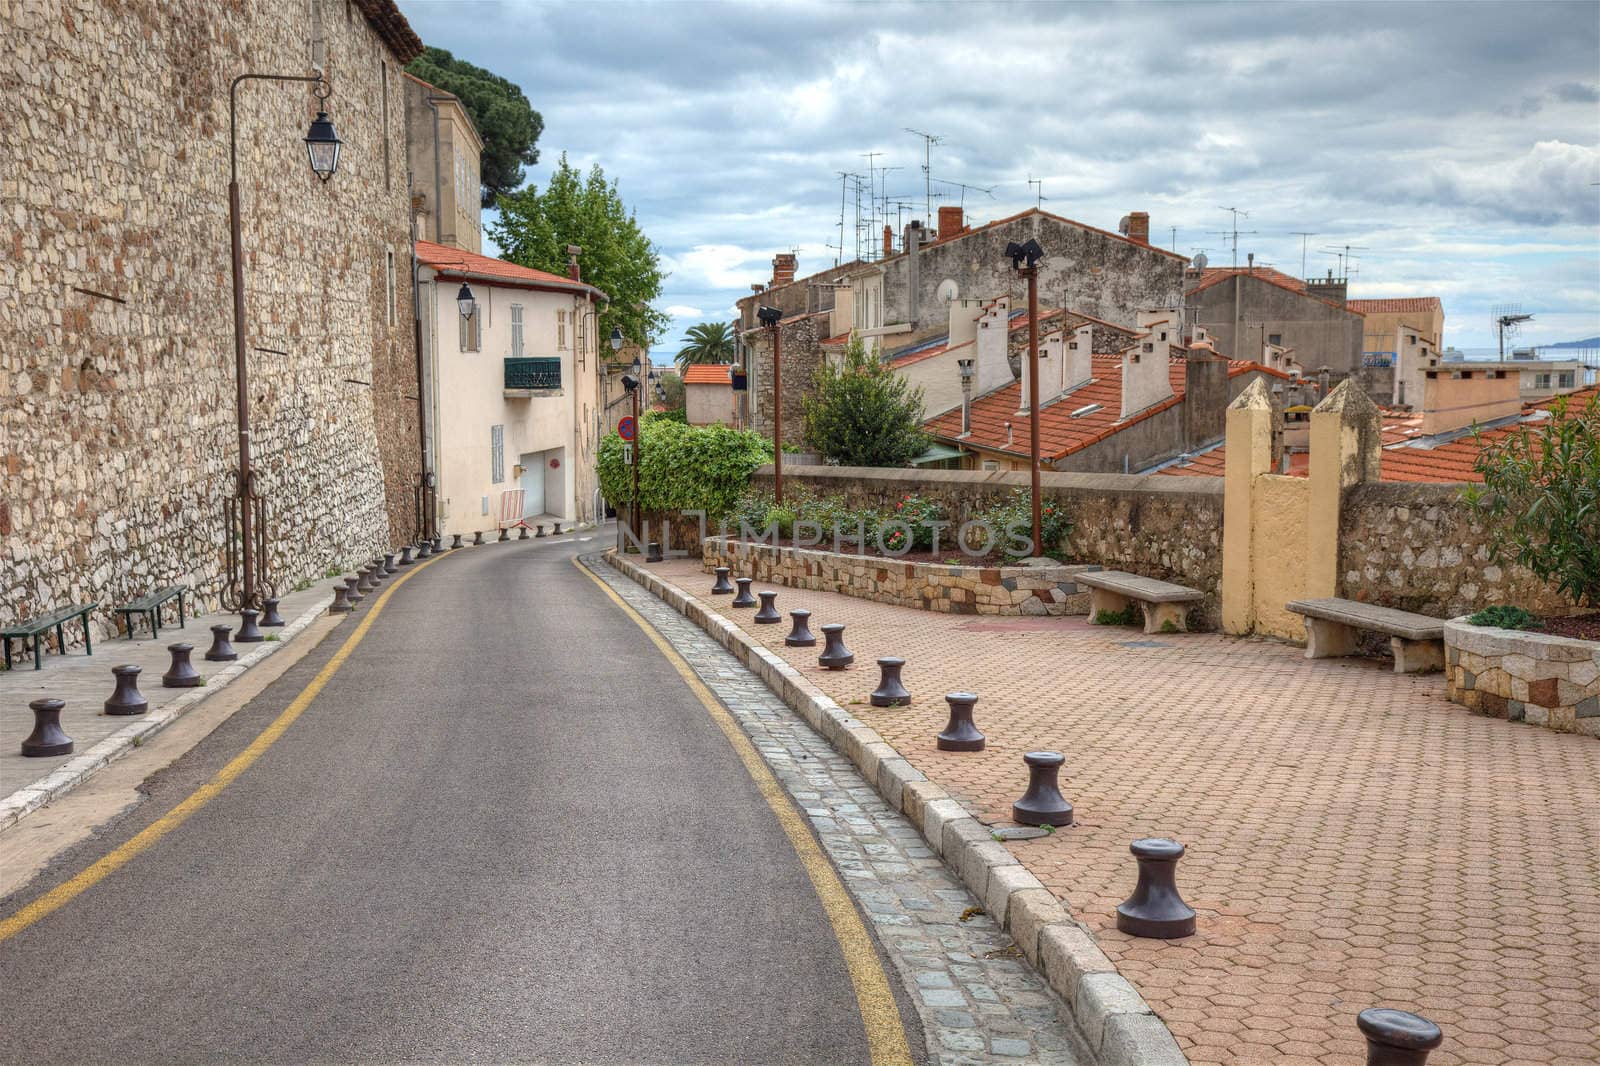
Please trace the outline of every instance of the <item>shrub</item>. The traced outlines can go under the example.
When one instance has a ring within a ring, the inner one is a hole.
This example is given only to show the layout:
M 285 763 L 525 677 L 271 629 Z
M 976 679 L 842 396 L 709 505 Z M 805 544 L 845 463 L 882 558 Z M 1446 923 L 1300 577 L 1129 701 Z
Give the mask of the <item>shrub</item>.
M 717 426 L 692 427 L 663 417 L 645 418 L 639 429 L 639 487 L 641 511 L 649 513 L 672 510 L 700 509 L 714 522 L 730 513 L 743 494 L 748 494 L 750 474 L 771 459 L 770 445 L 760 434 Z M 623 460 L 623 443 L 614 432 L 603 440 L 599 449 L 598 468 L 602 492 L 614 504 L 625 504 L 632 500 L 631 466 Z
M 1098 611 L 1093 618 L 1093 624 L 1112 626 L 1139 626 L 1144 623 L 1140 609 L 1135 605 L 1131 604 L 1121 611 L 1116 612 L 1104 610 Z
M 922 431 L 923 408 L 921 392 L 875 357 L 867 355 L 859 338 L 852 337 L 841 367 L 825 363 L 816 374 L 813 391 L 804 397 L 805 439 L 827 462 L 853 466 L 901 466 L 927 450 L 928 438 Z
M 896 505 L 894 512 L 885 516 L 880 525 L 897 521 L 904 522 L 910 531 L 911 547 L 924 551 L 933 547 L 935 534 L 934 523 L 946 521 L 942 507 L 932 501 L 915 494 L 905 495 Z M 900 542 L 904 540 L 904 531 L 896 528 L 887 533 L 884 543 L 886 547 L 899 550 Z M 951 530 L 944 530 L 947 544 L 953 537 Z
M 1470 616 L 1467 620 L 1472 625 L 1485 626 L 1516 630 L 1533 628 L 1539 620 L 1533 615 L 1520 607 L 1504 605 L 1495 605 L 1481 610 Z
M 1002 551 L 1008 561 L 1031 556 L 1032 515 L 1030 490 L 1019 488 L 1003 503 L 996 504 L 976 513 L 974 519 L 986 522 L 994 532 L 994 548 Z M 1072 523 L 1057 501 L 1046 498 L 1041 501 L 1041 548 L 1045 555 L 1057 554 L 1072 528 Z M 975 541 L 976 531 L 969 535 L 969 541 Z M 1028 548 L 1024 551 L 1018 550 L 1025 542 Z
M 1509 558 L 1551 584 L 1577 606 L 1600 607 L 1600 398 L 1597 394 L 1579 411 L 1570 410 L 1564 397 L 1553 403 L 1549 422 L 1535 425 L 1524 424 L 1485 445 L 1474 466 L 1484 479 L 1483 487 L 1470 486 L 1462 493 L 1468 501 L 1481 506 L 1491 525 L 1490 555 L 1498 563 Z

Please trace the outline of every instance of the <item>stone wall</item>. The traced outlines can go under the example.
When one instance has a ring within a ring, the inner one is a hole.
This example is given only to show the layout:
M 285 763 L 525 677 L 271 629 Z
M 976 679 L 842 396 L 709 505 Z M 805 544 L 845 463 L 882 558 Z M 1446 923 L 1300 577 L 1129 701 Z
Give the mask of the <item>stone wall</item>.
M 191 583 L 213 605 L 223 582 L 223 500 L 234 491 L 237 446 L 228 217 L 229 82 L 242 71 L 304 74 L 319 40 L 334 93 L 326 106 L 344 144 L 338 172 L 324 184 L 310 171 L 302 138 L 318 107 L 308 84 L 253 81 L 240 86 L 238 139 L 253 434 L 259 490 L 271 500 L 272 566 L 282 588 L 372 553 L 410 532 L 417 442 L 416 395 L 402 93 L 393 6 L 385 0 L 340 4 L 284 0 L 225 5 L 65 0 L 8 6 L 0 25 L 0 78 L 14 115 L 0 130 L 0 465 L 7 475 L 0 505 L 0 621 L 76 602 L 99 601 L 98 628 L 114 624 L 108 608 L 168 583 Z M 382 36 L 367 19 L 370 10 L 387 23 Z
M 817 314 L 783 319 L 779 327 L 781 334 L 782 437 L 786 442 L 803 443 L 804 433 L 804 398 L 813 393 L 816 374 L 823 364 L 824 356 L 820 343 L 828 326 L 828 314 Z M 756 329 L 745 336 L 750 353 L 748 385 L 752 414 L 752 428 L 771 437 L 773 428 L 772 345 L 770 333 L 765 329 Z
M 1544 726 L 1559 732 L 1576 732 L 1600 738 L 1600 643 L 1470 625 L 1459 619 L 1444 626 L 1448 698 L 1486 716 Z
M 708 574 L 717 566 L 729 566 L 733 575 L 788 587 L 832 592 L 897 605 L 947 613 L 1023 616 L 1086 615 L 1090 594 L 1075 583 L 1074 576 L 1096 566 L 1011 567 L 960 566 L 903 561 L 710 537 L 703 542 L 703 563 Z

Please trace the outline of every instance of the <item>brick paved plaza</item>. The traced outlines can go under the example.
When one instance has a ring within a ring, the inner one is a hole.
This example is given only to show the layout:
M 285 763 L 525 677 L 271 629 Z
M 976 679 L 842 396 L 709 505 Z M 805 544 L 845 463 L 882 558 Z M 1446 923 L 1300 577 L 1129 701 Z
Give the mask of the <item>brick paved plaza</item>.
M 812 626 L 841 621 L 857 665 L 838 674 L 818 668 L 815 649 L 786 649 L 787 624 L 762 626 L 708 594 L 711 580 L 696 560 L 677 559 L 650 568 L 730 617 L 862 719 L 983 820 L 1004 823 L 1027 778 L 1021 754 L 1041 747 L 1064 752 L 1063 792 L 1076 806 L 1080 824 L 1045 839 L 1007 845 L 1095 932 L 1105 951 L 1162 1016 L 1194 1063 L 1353 1063 L 1364 1055 L 1354 1015 L 1375 1004 L 1417 1011 L 1442 1025 L 1447 1038 L 1431 1063 L 1600 1062 L 1594 991 L 1600 984 L 1600 744 L 1589 738 L 1476 716 L 1444 699 L 1442 676 L 1395 675 L 1377 660 L 1309 660 L 1294 646 L 1208 634 L 1144 637 L 1134 629 L 1093 627 L 1081 618 L 1000 618 L 937 614 L 820 592 L 779 589 L 778 609 L 809 608 Z M 1152 835 L 1176 837 L 1190 848 L 1179 868 L 1180 887 L 1201 918 L 1196 937 L 1171 943 L 1130 938 L 1115 931 L 1113 910 L 1134 884 L 1129 840 Z M 946 719 L 945 691 L 977 692 L 976 719 L 990 746 L 977 755 L 938 752 L 932 741 Z M 904 656 L 912 707 L 879 711 L 866 703 L 877 680 L 875 656 Z

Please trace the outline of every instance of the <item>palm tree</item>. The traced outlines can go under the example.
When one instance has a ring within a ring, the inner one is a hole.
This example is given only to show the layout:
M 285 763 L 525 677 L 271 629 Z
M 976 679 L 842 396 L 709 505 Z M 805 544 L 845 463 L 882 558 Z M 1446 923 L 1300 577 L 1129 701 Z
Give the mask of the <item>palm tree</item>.
M 726 322 L 708 322 L 690 327 L 686 334 L 687 345 L 677 353 L 676 361 L 681 371 L 691 364 L 720 364 L 732 362 L 734 355 L 734 340 L 731 324 Z

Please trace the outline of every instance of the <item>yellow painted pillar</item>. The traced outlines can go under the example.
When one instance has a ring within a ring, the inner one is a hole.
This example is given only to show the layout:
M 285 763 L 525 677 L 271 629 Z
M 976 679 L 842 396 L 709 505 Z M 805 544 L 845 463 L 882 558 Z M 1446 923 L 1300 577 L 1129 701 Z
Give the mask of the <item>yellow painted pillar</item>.
M 1225 423 L 1225 487 L 1224 506 L 1222 596 L 1221 616 L 1224 632 L 1240 635 L 1252 633 L 1255 622 L 1254 597 L 1254 554 L 1256 550 L 1252 498 L 1255 480 L 1270 471 L 1272 442 L 1272 402 L 1263 377 L 1257 377 L 1227 408 Z
M 1325 598 L 1337 596 L 1339 569 L 1339 537 L 1343 490 L 1352 485 L 1380 479 L 1381 435 L 1381 412 L 1363 390 L 1347 378 L 1329 393 L 1311 412 L 1305 587 L 1305 598 Z

